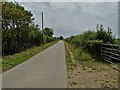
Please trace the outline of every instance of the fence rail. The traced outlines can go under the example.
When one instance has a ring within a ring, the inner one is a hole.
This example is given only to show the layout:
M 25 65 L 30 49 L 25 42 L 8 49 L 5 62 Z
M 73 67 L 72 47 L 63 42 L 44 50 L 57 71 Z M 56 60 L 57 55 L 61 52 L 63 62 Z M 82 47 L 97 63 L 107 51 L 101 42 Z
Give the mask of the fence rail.
M 120 46 L 118 45 L 112 44 L 108 44 L 102 43 L 101 46 L 101 58 L 103 59 L 111 62 L 112 61 L 119 61 L 120 63 Z

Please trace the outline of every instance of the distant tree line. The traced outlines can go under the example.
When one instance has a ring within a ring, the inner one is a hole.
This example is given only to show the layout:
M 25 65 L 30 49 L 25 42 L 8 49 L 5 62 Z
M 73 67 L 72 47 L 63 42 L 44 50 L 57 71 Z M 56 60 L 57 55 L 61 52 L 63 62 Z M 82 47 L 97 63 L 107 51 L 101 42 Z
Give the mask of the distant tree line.
M 2 53 L 3 55 L 7 55 L 17 53 L 23 50 L 27 50 L 25 49 L 30 48 L 34 46 L 39 46 L 45 43 L 47 43 L 55 40 L 54 39 L 52 36 L 54 34 L 52 29 L 51 29 L 47 27 L 43 30 L 40 30 L 38 23 L 36 26 L 34 23 L 33 24 L 35 18 L 31 17 L 34 15 L 30 12 L 32 11 L 24 10 L 26 9 L 18 4 L 19 3 L 13 2 L 15 3 L 11 2 L 6 2 L 2 3 Z
M 83 33 L 78 35 L 72 36 L 66 39 L 66 41 L 70 42 L 70 43 L 74 44 L 79 47 L 81 47 L 85 49 L 93 54 L 98 57 L 100 57 L 100 49 L 101 51 L 100 46 L 101 48 L 101 43 L 114 43 L 115 37 L 112 36 L 112 30 L 109 26 L 106 31 L 103 25 L 98 25 L 98 23 L 95 30 L 90 30 L 90 29 L 87 31 Z

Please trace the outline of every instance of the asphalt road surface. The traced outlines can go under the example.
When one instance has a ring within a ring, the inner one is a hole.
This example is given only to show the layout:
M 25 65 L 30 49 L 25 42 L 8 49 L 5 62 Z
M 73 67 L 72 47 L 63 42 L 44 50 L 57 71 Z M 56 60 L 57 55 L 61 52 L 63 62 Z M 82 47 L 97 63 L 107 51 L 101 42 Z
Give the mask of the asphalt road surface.
M 67 72 L 66 67 L 65 52 L 64 43 L 63 41 L 59 41 L 58 43 L 54 45 L 40 53 L 23 63 L 4 73 L 3 72 L 2 79 L 2 87 L 5 88 L 66 88 L 67 84 Z

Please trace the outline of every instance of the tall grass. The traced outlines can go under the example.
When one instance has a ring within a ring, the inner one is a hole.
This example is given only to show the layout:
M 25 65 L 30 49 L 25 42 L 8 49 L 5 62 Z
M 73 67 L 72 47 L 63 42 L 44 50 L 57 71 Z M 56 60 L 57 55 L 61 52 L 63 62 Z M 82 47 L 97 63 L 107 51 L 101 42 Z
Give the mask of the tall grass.
M 116 44 L 120 45 L 120 39 L 115 39 L 115 44 Z

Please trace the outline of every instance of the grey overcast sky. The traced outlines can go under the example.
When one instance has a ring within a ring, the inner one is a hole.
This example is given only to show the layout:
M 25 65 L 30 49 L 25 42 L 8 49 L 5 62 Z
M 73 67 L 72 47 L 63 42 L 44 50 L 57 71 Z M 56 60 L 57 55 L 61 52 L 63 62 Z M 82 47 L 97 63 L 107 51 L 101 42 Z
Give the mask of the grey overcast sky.
M 114 33 L 112 34 L 116 34 L 117 37 L 118 35 L 118 3 L 116 2 L 20 2 L 18 3 L 26 8 L 24 9 L 30 10 L 33 14 L 35 18 L 35 23 L 40 25 L 41 28 L 41 12 L 45 13 L 44 14 L 44 27 L 48 27 L 53 28 L 54 32 L 54 36 L 59 36 L 61 35 L 65 37 L 70 37 L 68 36 L 79 34 L 85 31 L 90 28 L 90 29 L 95 28 L 97 24 L 103 24 L 106 30 L 108 28 L 106 27 L 111 27 Z

